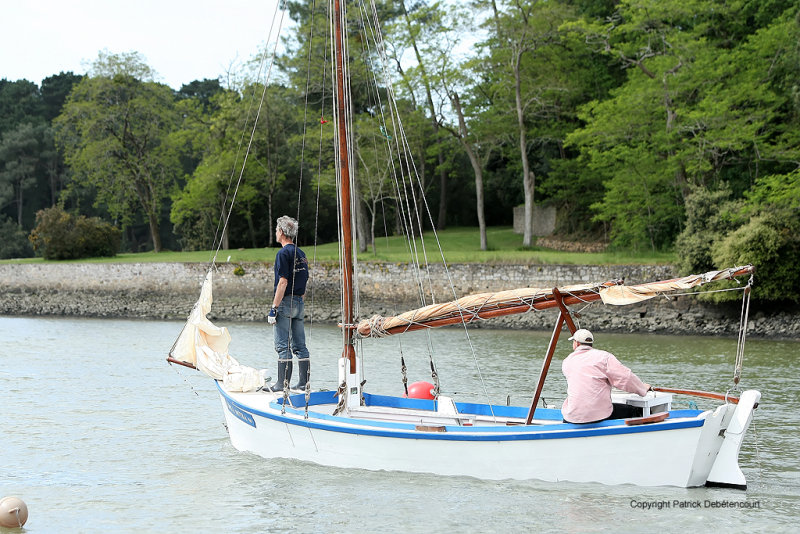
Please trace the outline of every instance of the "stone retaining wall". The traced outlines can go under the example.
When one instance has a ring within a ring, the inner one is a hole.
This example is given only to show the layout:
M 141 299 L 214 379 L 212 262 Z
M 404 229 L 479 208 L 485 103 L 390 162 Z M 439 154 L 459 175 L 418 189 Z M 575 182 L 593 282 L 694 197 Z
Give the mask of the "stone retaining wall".
M 207 265 L 194 263 L 90 264 L 4 264 L 0 265 L 0 315 L 59 315 L 164 319 L 185 319 L 197 298 Z M 635 266 L 509 265 L 458 264 L 450 266 L 448 273 L 442 266 L 431 267 L 423 277 L 425 294 L 433 292 L 438 302 L 453 299 L 450 280 L 457 295 L 521 287 L 550 287 L 623 278 L 629 284 L 666 279 L 676 276 L 670 266 Z M 740 305 L 712 306 L 687 297 L 655 299 L 634 306 L 612 307 L 596 303 L 582 311 L 579 321 L 585 327 L 607 331 L 737 335 Z M 229 320 L 262 321 L 271 304 L 273 292 L 272 263 L 220 264 L 215 272 L 213 318 Z M 360 265 L 356 274 L 361 304 L 358 317 L 367 317 L 377 313 L 392 314 L 416 307 L 420 290 L 410 264 L 377 263 Z M 336 322 L 339 317 L 339 272 L 337 264 L 319 264 L 313 267 L 311 287 L 307 296 L 307 313 L 322 322 Z M 752 336 L 800 339 L 800 309 L 763 312 L 754 305 L 748 330 Z M 554 312 L 533 312 L 481 322 L 483 327 L 551 329 L 555 318 Z M 240 265 L 244 270 L 243 276 L 234 275 L 234 268 Z

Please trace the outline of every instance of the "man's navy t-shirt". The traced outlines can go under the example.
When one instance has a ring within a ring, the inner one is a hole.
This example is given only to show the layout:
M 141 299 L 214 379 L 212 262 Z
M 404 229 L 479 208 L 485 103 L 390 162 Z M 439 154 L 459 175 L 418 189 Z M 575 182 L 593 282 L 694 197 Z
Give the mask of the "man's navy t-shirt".
M 284 295 L 295 295 L 299 296 L 304 295 L 309 274 L 308 262 L 305 254 L 300 248 L 293 244 L 287 244 L 277 253 L 274 266 L 275 278 L 274 285 L 276 289 L 278 282 L 281 277 L 288 279 L 288 284 Z

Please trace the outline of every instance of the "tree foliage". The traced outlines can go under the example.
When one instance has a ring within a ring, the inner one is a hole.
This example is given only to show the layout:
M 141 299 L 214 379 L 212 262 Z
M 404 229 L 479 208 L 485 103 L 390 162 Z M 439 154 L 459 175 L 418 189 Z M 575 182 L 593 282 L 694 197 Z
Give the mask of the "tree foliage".
M 28 234 L 16 222 L 9 218 L 3 217 L 0 221 L 0 236 L 3 236 L 0 240 L 0 259 L 33 257 L 34 253 L 32 246 L 28 239 Z
M 161 250 L 160 217 L 162 203 L 176 181 L 180 167 L 175 147 L 170 144 L 170 134 L 178 128 L 178 120 L 173 93 L 167 86 L 151 82 L 143 82 L 127 72 L 147 72 L 146 66 L 137 67 L 130 65 L 130 58 L 126 56 L 117 61 L 101 55 L 98 71 L 104 74 L 119 63 L 124 67 L 120 73 L 86 78 L 74 88 L 61 114 L 54 122 L 58 142 L 72 171 L 74 183 L 91 185 L 97 192 L 97 201 L 105 205 L 112 217 L 124 223 L 130 223 L 137 212 L 141 212 L 148 222 L 154 250 Z
M 476 0 L 458 3 L 420 0 L 397 2 L 376 1 L 374 11 L 349 2 L 346 67 L 350 75 L 354 176 L 358 194 L 356 225 L 363 249 L 376 233 L 404 232 L 414 236 L 429 226 L 477 225 L 487 248 L 486 225 L 510 224 L 515 205 L 545 202 L 558 207 L 557 231 L 565 238 L 605 240 L 618 249 L 675 250 L 682 271 L 706 270 L 746 261 L 758 267 L 757 297 L 798 299 L 794 265 L 800 264 L 795 238 L 800 160 L 800 6 L 790 0 L 602 0 Z M 175 92 L 155 82 L 157 75 L 136 51 L 117 55 L 103 50 L 85 78 L 62 72 L 43 80 L 41 89 L 27 80 L 0 82 L 0 215 L 15 222 L 0 226 L 7 240 L 19 228 L 30 230 L 36 211 L 60 203 L 76 214 L 103 216 L 123 228 L 126 247 L 139 250 L 148 233 L 157 251 L 162 237 L 183 248 L 263 246 L 272 242 L 274 218 L 285 213 L 301 219 L 301 243 L 329 241 L 337 236 L 331 58 L 326 4 L 292 1 L 285 8 L 295 22 L 267 82 L 229 72 L 227 86 L 215 78 L 191 81 Z M 436 215 L 413 217 L 409 213 L 425 204 Z M 402 190 L 413 191 L 411 202 L 399 202 Z M 414 187 L 402 178 L 414 170 Z M 52 143 L 54 128 L 63 159 Z

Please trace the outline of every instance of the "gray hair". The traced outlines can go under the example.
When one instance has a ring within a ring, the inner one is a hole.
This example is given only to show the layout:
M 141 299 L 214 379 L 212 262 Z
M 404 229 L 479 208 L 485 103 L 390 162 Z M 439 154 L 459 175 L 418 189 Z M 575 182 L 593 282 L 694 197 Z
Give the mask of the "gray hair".
M 277 219 L 277 227 L 284 235 L 290 239 L 294 240 L 297 236 L 299 225 L 298 221 L 288 216 L 282 216 Z

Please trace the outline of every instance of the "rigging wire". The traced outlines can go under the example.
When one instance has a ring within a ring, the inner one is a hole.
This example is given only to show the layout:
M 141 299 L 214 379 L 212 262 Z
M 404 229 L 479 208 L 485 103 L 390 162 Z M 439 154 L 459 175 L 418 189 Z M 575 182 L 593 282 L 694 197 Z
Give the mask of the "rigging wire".
M 228 201 L 231 184 L 237 168 L 239 149 L 237 149 L 237 155 L 234 165 L 234 169 L 230 177 L 228 190 L 223 205 L 228 205 L 228 209 L 227 214 L 223 211 L 219 217 L 224 220 L 222 228 L 215 236 L 216 247 L 210 263 L 212 268 L 216 263 L 216 259 L 222 246 L 222 239 L 228 226 L 237 194 L 243 178 L 247 162 L 255 136 L 259 119 L 263 108 L 269 82 L 277 53 L 278 39 L 276 38 L 270 59 L 260 99 L 248 142 L 234 190 L 230 197 L 229 206 Z M 276 11 L 281 10 L 276 34 L 280 35 L 281 30 L 285 16 L 285 7 L 284 2 L 279 2 L 276 6 Z M 269 46 L 267 45 L 262 56 L 256 81 L 260 79 Z M 273 16 L 267 43 L 271 43 L 273 28 L 277 17 Z M 246 131 L 246 125 L 251 113 L 252 105 L 247 115 L 240 145 Z M 254 84 L 253 100 L 255 96 L 256 83 Z
M 412 263 L 417 274 L 421 271 L 416 235 L 413 231 L 414 222 L 412 213 L 416 213 L 416 223 L 419 230 L 421 254 L 424 262 L 431 297 L 435 300 L 430 269 L 430 264 L 422 235 L 422 222 L 419 212 L 424 211 L 430 224 L 454 301 L 458 298 L 452 278 L 444 256 L 441 244 L 424 191 L 420 176 L 413 159 L 409 156 L 412 153 L 397 105 L 392 83 L 388 73 L 388 63 L 378 20 L 377 8 L 374 0 L 370 0 L 371 17 L 365 17 L 369 22 L 376 50 L 380 59 L 391 113 L 391 124 L 394 139 L 402 141 L 403 151 L 396 141 L 397 151 L 408 172 L 409 182 L 415 177 L 421 193 L 418 200 L 414 187 L 407 187 L 405 178 L 402 181 L 405 194 L 400 197 L 405 200 L 406 213 L 404 219 L 408 218 L 406 233 L 411 253 Z M 462 316 L 462 323 L 476 369 L 486 397 L 490 406 L 488 391 L 479 364 L 476 351 L 469 334 L 466 319 Z M 420 290 L 422 305 L 425 306 L 425 298 L 421 279 L 418 284 Z M 428 337 L 429 351 L 432 351 L 432 340 Z M 382 113 L 382 106 L 378 106 L 385 126 L 385 118 Z M 414 210 L 409 204 L 409 196 L 413 202 Z M 421 206 L 422 210 L 415 208 Z M 407 194 L 410 188 L 411 194 Z
M 321 119 L 319 126 L 319 137 L 317 169 L 317 187 L 315 203 L 315 217 L 313 237 L 314 241 L 312 266 L 316 269 L 317 263 L 317 254 L 319 223 L 319 213 L 322 179 L 322 160 L 321 156 L 323 147 L 323 125 L 328 122 Z M 324 55 L 323 59 L 321 95 L 321 117 L 324 117 L 325 112 L 327 72 L 326 66 L 328 59 L 327 40 L 330 32 L 324 32 L 326 42 L 326 46 L 322 46 Z M 310 322 L 313 328 L 314 299 L 315 293 L 312 284 L 311 297 L 311 303 Z M 316 0 L 313 1 L 312 8 L 312 22 L 316 11 Z M 309 40 L 309 49 L 311 49 L 313 44 L 313 40 Z M 306 107 L 308 104 L 308 99 L 306 95 Z
M 214 251 L 207 270 L 208 273 L 215 267 L 218 254 L 222 247 L 225 233 L 232 213 L 235 201 L 244 173 L 248 156 L 252 146 L 256 128 L 264 100 L 264 96 L 271 74 L 275 60 L 278 42 L 277 36 L 275 42 L 264 83 L 264 89 L 258 107 L 238 179 L 232 194 L 231 190 L 237 168 L 243 142 L 247 129 L 247 125 L 252 114 L 253 104 L 256 94 L 257 83 L 253 85 L 253 91 L 240 138 L 237 146 L 237 150 L 222 206 L 228 206 L 228 212 L 221 210 L 211 247 Z M 272 18 L 264 51 L 261 56 L 256 77 L 256 83 L 260 79 L 265 64 L 275 25 L 277 11 L 281 10 L 281 14 L 276 35 L 279 36 L 283 23 L 285 12 L 285 2 L 279 1 L 276 5 L 275 13 Z M 186 327 L 184 324 L 168 353 L 172 355 L 175 348 Z M 189 314 L 189 317 L 197 304 L 196 302 Z M 227 203 L 230 197 L 230 204 Z
M 364 57 L 370 57 L 366 50 L 372 40 L 375 44 L 375 49 L 381 61 L 384 83 L 389 97 L 387 101 L 394 135 L 387 135 L 386 130 L 387 123 L 384 111 L 384 105 L 378 88 L 377 69 L 371 69 L 374 97 L 380 121 L 379 131 L 381 132 L 397 197 L 401 201 L 399 205 L 403 209 L 403 219 L 405 227 L 406 241 L 409 245 L 410 262 L 417 287 L 418 297 L 422 306 L 426 305 L 427 301 L 424 279 L 428 280 L 429 292 L 434 304 L 436 300 L 432 285 L 432 278 L 422 236 L 422 224 L 420 219 L 413 178 L 410 171 L 413 167 L 409 162 L 410 147 L 407 139 L 403 134 L 398 138 L 396 120 L 400 119 L 396 104 L 393 99 L 392 84 L 388 72 L 385 50 L 377 17 L 371 17 L 367 14 L 364 4 L 360 4 L 361 10 L 362 45 L 365 50 Z M 429 332 L 426 333 L 427 349 L 431 371 L 431 377 L 435 384 L 434 397 L 439 395 L 439 379 L 435 368 L 433 343 Z M 424 278 L 421 274 L 420 255 L 417 249 L 417 233 L 419 233 L 422 251 L 428 276 Z M 393 156 L 392 142 L 395 138 L 394 144 L 399 160 L 400 180 Z M 422 193 L 424 189 L 417 174 L 417 182 Z M 416 213 L 416 231 L 412 214 Z M 402 356 L 402 342 L 399 349 Z M 372 142 L 375 144 L 375 135 Z M 405 205 L 401 204 L 404 198 Z
M 737 348 L 733 380 L 734 388 L 739 389 L 739 385 L 743 364 L 746 334 L 749 318 L 749 309 L 751 290 L 753 279 L 752 273 L 750 278 L 743 291 L 742 307 L 740 317 L 740 321 L 737 344 Z

